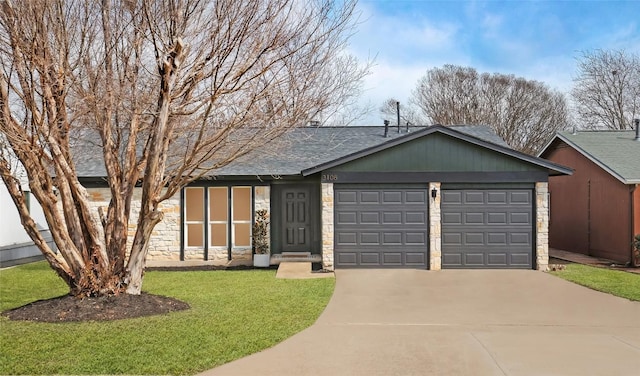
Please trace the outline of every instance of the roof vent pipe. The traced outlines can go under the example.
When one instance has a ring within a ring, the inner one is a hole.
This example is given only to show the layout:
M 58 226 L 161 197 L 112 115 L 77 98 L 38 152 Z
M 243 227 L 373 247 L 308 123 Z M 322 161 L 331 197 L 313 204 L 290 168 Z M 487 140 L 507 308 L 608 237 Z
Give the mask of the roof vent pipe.
M 397 112 L 397 121 L 398 133 L 400 133 L 400 102 L 396 102 Z
M 640 119 L 636 119 L 634 120 L 635 124 L 635 141 L 640 141 Z
M 385 128 L 384 137 L 387 138 L 388 136 L 388 130 L 389 124 L 389 120 L 384 120 L 384 124 Z

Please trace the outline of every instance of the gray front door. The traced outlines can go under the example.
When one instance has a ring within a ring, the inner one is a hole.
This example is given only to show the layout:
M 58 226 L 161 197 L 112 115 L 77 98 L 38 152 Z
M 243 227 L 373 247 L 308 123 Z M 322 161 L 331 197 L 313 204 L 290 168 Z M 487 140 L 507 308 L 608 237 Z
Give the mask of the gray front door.
M 467 190 L 442 190 L 441 204 L 442 220 L 441 224 L 442 238 L 442 268 L 532 268 L 533 252 L 533 191 L 529 189 L 469 189 Z
M 426 268 L 428 264 L 428 197 L 426 188 L 383 187 L 352 187 L 335 185 L 334 200 L 334 261 L 336 267 L 351 268 Z
M 282 252 L 311 252 L 311 230 L 310 201 L 310 187 L 301 186 L 299 187 L 286 188 L 282 190 L 282 237 L 283 241 Z

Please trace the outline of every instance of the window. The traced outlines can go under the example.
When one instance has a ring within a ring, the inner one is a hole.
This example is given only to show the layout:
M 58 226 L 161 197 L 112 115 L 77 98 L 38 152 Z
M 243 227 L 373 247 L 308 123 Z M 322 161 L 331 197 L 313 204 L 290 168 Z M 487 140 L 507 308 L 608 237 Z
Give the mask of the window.
M 232 200 L 233 206 L 232 210 L 233 240 L 234 240 L 233 245 L 240 247 L 251 247 L 251 187 L 232 187 Z
M 252 186 L 234 186 L 232 187 L 188 187 L 184 189 L 185 211 L 184 235 L 186 247 L 208 249 L 214 247 L 232 248 L 236 247 L 251 248 L 252 204 Z
M 186 247 L 204 247 L 204 188 L 185 188 L 185 243 Z
M 209 245 L 217 247 L 227 247 L 228 223 L 228 191 L 227 187 L 213 187 L 208 188 L 209 194 Z

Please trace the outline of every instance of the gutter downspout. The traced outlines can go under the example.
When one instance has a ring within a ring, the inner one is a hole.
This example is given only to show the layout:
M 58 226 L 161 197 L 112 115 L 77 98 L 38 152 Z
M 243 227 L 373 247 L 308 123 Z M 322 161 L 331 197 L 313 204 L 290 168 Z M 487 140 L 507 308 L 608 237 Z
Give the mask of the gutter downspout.
M 587 182 L 587 241 L 588 255 L 592 257 L 591 244 L 591 180 L 590 178 Z

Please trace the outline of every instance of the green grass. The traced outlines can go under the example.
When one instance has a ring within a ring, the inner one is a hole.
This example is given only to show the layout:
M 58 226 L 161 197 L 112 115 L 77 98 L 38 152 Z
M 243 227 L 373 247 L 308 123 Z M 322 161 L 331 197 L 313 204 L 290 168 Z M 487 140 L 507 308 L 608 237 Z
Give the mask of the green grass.
M 550 273 L 564 279 L 590 288 L 599 291 L 636 301 L 640 301 L 640 274 L 619 271 L 577 264 L 568 264 L 565 270 Z
M 275 270 L 251 270 L 247 271 L 192 271 L 170 272 L 151 271 L 146 273 L 143 290 L 150 293 L 174 297 L 189 303 L 192 309 L 165 315 L 108 322 L 56 323 L 16 322 L 0 316 L 0 374 L 194 374 L 272 346 L 311 325 L 326 306 L 334 288 L 335 279 L 285 280 L 275 279 Z M 66 286 L 44 262 L 40 262 L 0 271 L 0 311 L 17 307 L 33 301 L 62 295 L 67 292 Z

